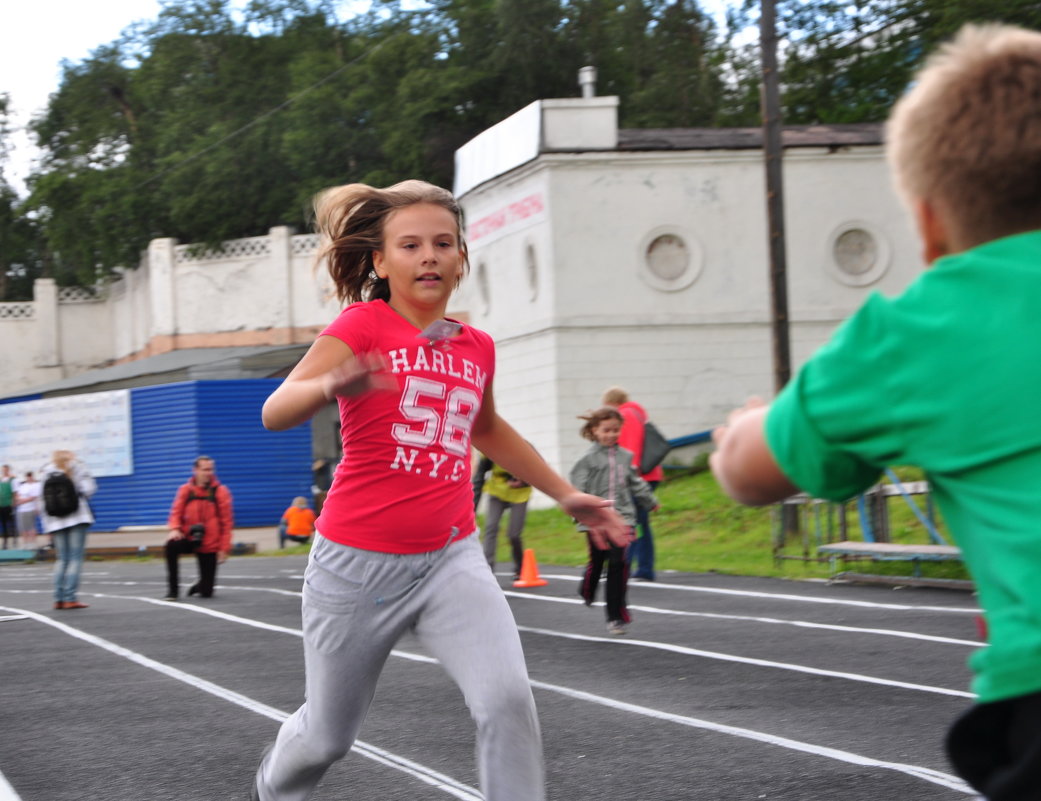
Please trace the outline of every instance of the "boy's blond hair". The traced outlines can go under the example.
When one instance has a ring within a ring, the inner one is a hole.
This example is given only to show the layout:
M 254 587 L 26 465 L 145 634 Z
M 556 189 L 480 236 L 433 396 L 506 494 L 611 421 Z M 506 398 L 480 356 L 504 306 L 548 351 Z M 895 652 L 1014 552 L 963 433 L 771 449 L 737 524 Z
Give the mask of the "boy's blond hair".
M 887 154 L 898 191 L 909 205 L 924 199 L 943 211 L 950 235 L 966 248 L 1011 234 L 1041 228 L 1041 33 L 1005 25 L 967 25 L 949 42 L 928 59 L 911 88 L 895 106 L 887 126 Z
M 604 391 L 601 401 L 602 404 L 610 406 L 619 406 L 629 401 L 628 393 L 621 387 L 617 386 L 613 386 Z

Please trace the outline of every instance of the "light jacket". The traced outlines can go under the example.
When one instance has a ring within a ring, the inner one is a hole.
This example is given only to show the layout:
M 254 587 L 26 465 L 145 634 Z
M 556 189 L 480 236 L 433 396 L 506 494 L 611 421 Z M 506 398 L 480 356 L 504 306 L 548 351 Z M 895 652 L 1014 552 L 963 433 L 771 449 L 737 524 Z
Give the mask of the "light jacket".
M 40 519 L 44 533 L 50 533 L 84 523 L 93 524 L 95 519 L 87 500 L 97 491 L 97 485 L 95 480 L 84 463 L 75 459 L 71 464 L 67 473 L 75 485 L 80 496 L 78 509 L 70 515 L 62 517 L 54 517 L 47 514 L 41 498 L 40 509 Z M 48 463 L 39 472 L 39 479 L 42 485 L 50 474 L 56 472 L 62 472 L 52 463 Z
M 636 521 L 634 501 L 643 508 L 649 510 L 657 506 L 657 501 L 650 487 L 636 472 L 632 465 L 632 453 L 616 445 L 608 449 L 595 442 L 573 467 L 570 473 L 571 483 L 580 490 L 613 501 L 615 509 L 627 525 L 634 526 Z M 579 523 L 578 529 L 584 532 L 588 528 Z

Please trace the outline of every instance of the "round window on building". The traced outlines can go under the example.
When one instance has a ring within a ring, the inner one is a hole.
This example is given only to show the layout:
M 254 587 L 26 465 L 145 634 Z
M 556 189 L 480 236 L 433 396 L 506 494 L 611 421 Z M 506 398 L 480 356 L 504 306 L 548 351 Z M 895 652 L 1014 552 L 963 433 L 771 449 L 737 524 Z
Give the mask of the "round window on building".
M 888 268 L 890 256 L 888 243 L 878 231 L 868 224 L 859 221 L 844 224 L 834 231 L 828 241 L 827 266 L 833 277 L 842 283 L 852 286 L 864 286 L 876 282 Z
M 702 264 L 701 253 L 693 236 L 674 227 L 665 227 L 652 230 L 641 243 L 641 278 L 652 287 L 664 291 L 676 291 L 687 287 L 695 280 L 700 272 Z

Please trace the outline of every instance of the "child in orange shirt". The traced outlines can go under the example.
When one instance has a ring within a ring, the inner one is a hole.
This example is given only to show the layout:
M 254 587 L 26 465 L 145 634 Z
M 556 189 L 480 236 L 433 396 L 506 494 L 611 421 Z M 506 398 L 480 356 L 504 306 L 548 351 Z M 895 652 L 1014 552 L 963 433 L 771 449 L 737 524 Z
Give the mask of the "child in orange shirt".
M 291 540 L 300 543 L 308 543 L 315 530 L 315 521 L 316 517 L 314 511 L 308 507 L 307 498 L 298 495 L 294 500 L 292 505 L 283 513 L 279 527 L 279 537 L 280 547 L 285 547 L 286 540 Z

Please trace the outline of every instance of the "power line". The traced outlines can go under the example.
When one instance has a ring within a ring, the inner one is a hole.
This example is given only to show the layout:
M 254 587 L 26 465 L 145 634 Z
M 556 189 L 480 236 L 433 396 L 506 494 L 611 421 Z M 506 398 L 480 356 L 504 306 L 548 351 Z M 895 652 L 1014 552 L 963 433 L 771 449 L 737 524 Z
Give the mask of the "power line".
M 383 46 L 385 41 L 381 41 L 354 59 L 342 65 L 318 81 L 295 94 L 279 105 L 263 114 L 212 144 L 153 175 L 133 187 L 130 191 L 136 191 L 142 188 L 198 159 L 263 122 L 277 113 L 288 107 L 307 94 L 328 82 L 348 68 L 355 65 L 376 52 Z

